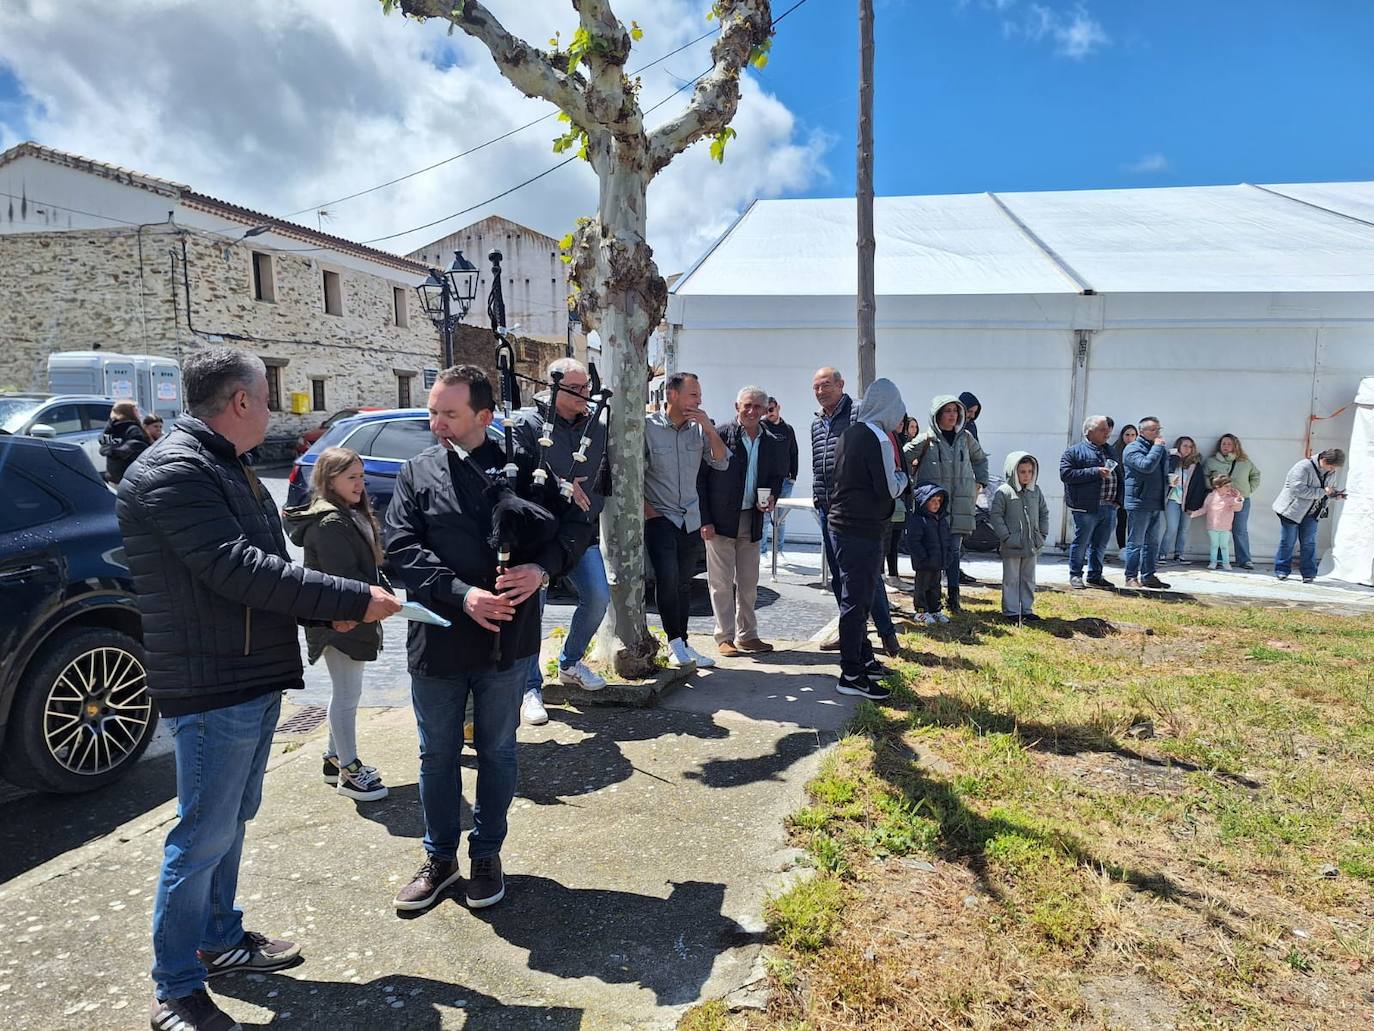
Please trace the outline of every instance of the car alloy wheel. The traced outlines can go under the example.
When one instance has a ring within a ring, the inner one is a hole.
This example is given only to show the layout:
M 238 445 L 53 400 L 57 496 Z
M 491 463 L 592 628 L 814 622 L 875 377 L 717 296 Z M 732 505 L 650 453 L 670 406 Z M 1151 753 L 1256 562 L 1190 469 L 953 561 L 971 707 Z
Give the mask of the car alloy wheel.
M 49 687 L 43 713 L 43 738 L 48 752 L 60 767 L 79 776 L 99 776 L 122 764 L 139 746 L 154 715 L 144 666 L 133 653 L 117 647 L 101 646 L 80 652 L 63 667 Z

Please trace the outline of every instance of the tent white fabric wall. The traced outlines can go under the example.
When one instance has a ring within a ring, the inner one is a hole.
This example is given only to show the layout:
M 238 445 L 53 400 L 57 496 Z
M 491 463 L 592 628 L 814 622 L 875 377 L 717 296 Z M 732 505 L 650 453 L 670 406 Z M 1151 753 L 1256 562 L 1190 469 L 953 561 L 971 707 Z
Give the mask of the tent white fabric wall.
M 1349 402 L 1374 353 L 1374 189 L 1374 183 L 946 197 L 879 198 L 877 202 L 878 374 L 895 380 L 913 412 L 925 425 L 932 395 L 971 390 L 985 403 L 980 428 L 994 477 L 1010 449 L 1028 449 L 1041 460 L 1056 539 L 1066 527 L 1060 483 L 1052 471 L 1087 414 L 1106 413 L 1122 423 L 1157 414 L 1171 439 L 1187 433 L 1209 454 L 1222 432 L 1238 434 L 1264 475 L 1251 514 L 1252 553 L 1263 562 L 1273 557 L 1278 524 L 1269 507 L 1288 468 L 1310 449 L 1346 445 L 1353 415 L 1325 418 Z M 809 386 L 815 368 L 835 364 L 852 385 L 855 378 L 854 204 L 847 200 L 759 201 L 675 286 L 669 302 L 669 367 L 701 375 L 706 409 L 719 421 L 727 420 L 737 388 L 755 382 L 779 398 L 801 444 L 800 496 L 809 492 L 809 426 L 815 406 Z M 815 539 L 815 526 L 794 519 L 789 536 Z M 1206 533 L 1194 524 L 1190 544 L 1201 555 Z
M 1355 399 L 1354 424 L 1347 453 L 1348 469 L 1345 485 L 1350 497 L 1338 505 L 1332 551 L 1333 567 L 1327 575 L 1337 580 L 1374 586 L 1374 378 L 1364 378 Z

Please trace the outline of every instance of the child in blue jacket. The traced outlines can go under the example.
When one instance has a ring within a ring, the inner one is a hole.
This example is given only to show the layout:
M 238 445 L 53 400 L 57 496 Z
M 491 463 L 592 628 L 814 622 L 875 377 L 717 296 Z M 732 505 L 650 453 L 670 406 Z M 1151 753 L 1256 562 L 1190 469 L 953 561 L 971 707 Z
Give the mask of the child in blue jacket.
M 949 617 L 941 611 L 941 576 L 952 560 L 953 542 L 948 510 L 948 491 L 934 483 L 920 483 L 914 489 L 912 506 L 906 526 L 907 543 L 915 577 L 913 599 L 917 622 L 929 625 L 949 622 Z

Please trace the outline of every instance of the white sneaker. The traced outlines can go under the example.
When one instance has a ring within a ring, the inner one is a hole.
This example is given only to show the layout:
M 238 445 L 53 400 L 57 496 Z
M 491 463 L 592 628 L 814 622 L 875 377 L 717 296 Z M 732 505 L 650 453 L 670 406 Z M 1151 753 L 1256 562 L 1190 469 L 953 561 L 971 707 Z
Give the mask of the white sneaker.
M 933 617 L 928 617 L 933 622 L 941 624 L 948 624 L 950 620 L 949 616 L 942 612 L 933 615 Z
M 521 712 L 524 722 L 531 725 L 542 725 L 548 723 L 548 715 L 538 691 L 532 689 L 525 691 Z
M 929 613 L 916 613 L 913 618 L 916 623 L 929 626 L 937 623 L 936 617 Z
M 716 660 L 711 657 L 703 655 L 690 646 L 684 643 L 685 649 L 698 668 L 711 668 L 716 666 Z
M 689 648 L 682 639 L 678 638 L 669 641 L 670 665 L 677 668 L 682 668 L 695 665 L 695 661 Z
M 606 686 L 607 681 L 595 673 L 581 661 L 577 661 L 574 665 L 561 669 L 559 675 L 560 682 L 565 685 L 575 686 L 588 691 L 598 691 Z

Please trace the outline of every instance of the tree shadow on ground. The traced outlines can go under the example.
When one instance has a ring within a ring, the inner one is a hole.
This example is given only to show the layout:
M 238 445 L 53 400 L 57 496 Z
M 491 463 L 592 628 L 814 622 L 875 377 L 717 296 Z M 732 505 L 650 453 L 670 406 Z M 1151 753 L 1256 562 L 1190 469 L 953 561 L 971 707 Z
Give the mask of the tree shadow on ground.
M 529 952 L 529 968 L 569 979 L 592 977 L 608 984 L 637 984 L 653 992 L 658 1005 L 679 1005 L 696 1001 L 720 954 L 737 947 L 762 944 L 764 934 L 751 932 L 721 912 L 725 894 L 724 884 L 693 881 L 673 883 L 667 899 L 614 890 L 568 888 L 548 878 L 517 874 L 507 879 L 508 897 L 501 905 L 474 912 L 473 917 L 484 920 L 507 942 Z
M 237 999 L 271 1011 L 274 1016 L 265 1023 L 240 1022 L 245 1031 L 282 1025 L 348 1031 L 436 1031 L 443 1026 L 445 1010 L 457 1010 L 465 1014 L 463 1026 L 467 1031 L 527 1031 L 533 1027 L 553 1031 L 578 1031 L 583 1025 L 583 1009 L 543 1005 L 507 1005 L 493 997 L 457 983 L 407 975 L 380 977 L 363 984 L 305 979 L 282 974 L 264 976 L 236 973 L 215 979 L 212 992 L 227 999 Z
M 1240 929 L 1225 921 L 1221 912 L 1243 922 L 1248 915 L 1225 901 L 1182 886 L 1163 872 L 1139 869 L 1093 853 L 1077 836 L 1062 828 L 1051 828 L 1011 815 L 1000 806 L 985 815 L 966 804 L 952 778 L 946 781 L 915 759 L 901 737 L 910 724 L 944 724 L 955 721 L 928 720 L 920 708 L 905 712 L 869 707 L 861 713 L 864 732 L 876 738 L 881 746 L 875 749 L 874 772 L 900 794 L 906 803 L 936 821 L 938 828 L 935 850 L 941 858 L 966 866 L 977 878 L 983 891 L 1003 905 L 1009 901 L 1008 891 L 992 866 L 986 848 L 995 839 L 1012 836 L 1049 851 L 1067 856 L 1082 867 L 1103 872 L 1134 890 L 1191 909 L 1235 935 Z M 941 696 L 935 703 L 936 711 L 955 712 L 963 705 L 960 699 Z M 980 710 L 963 706 L 970 722 L 975 722 Z M 1114 747 L 1107 750 L 1130 756 L 1130 751 Z M 1005 715 L 988 713 L 988 717 L 1006 719 Z M 1020 723 L 1021 734 L 1026 734 L 1027 724 Z
M 390 785 L 386 799 L 369 802 L 360 801 L 355 803 L 359 815 L 365 819 L 383 825 L 393 837 L 420 839 L 425 835 L 425 826 L 420 802 L 418 782 L 396 785 Z M 472 826 L 472 812 L 466 798 L 460 796 L 460 825 L 465 831 Z M 470 795 L 473 779 L 471 775 L 463 779 Z
M 757 757 L 707 760 L 698 770 L 687 771 L 682 774 L 685 779 L 698 781 L 711 788 L 728 788 L 764 781 L 781 782 L 783 773 L 800 760 L 816 751 L 823 743 L 816 731 L 806 730 L 788 734 L 777 741 L 772 752 Z

